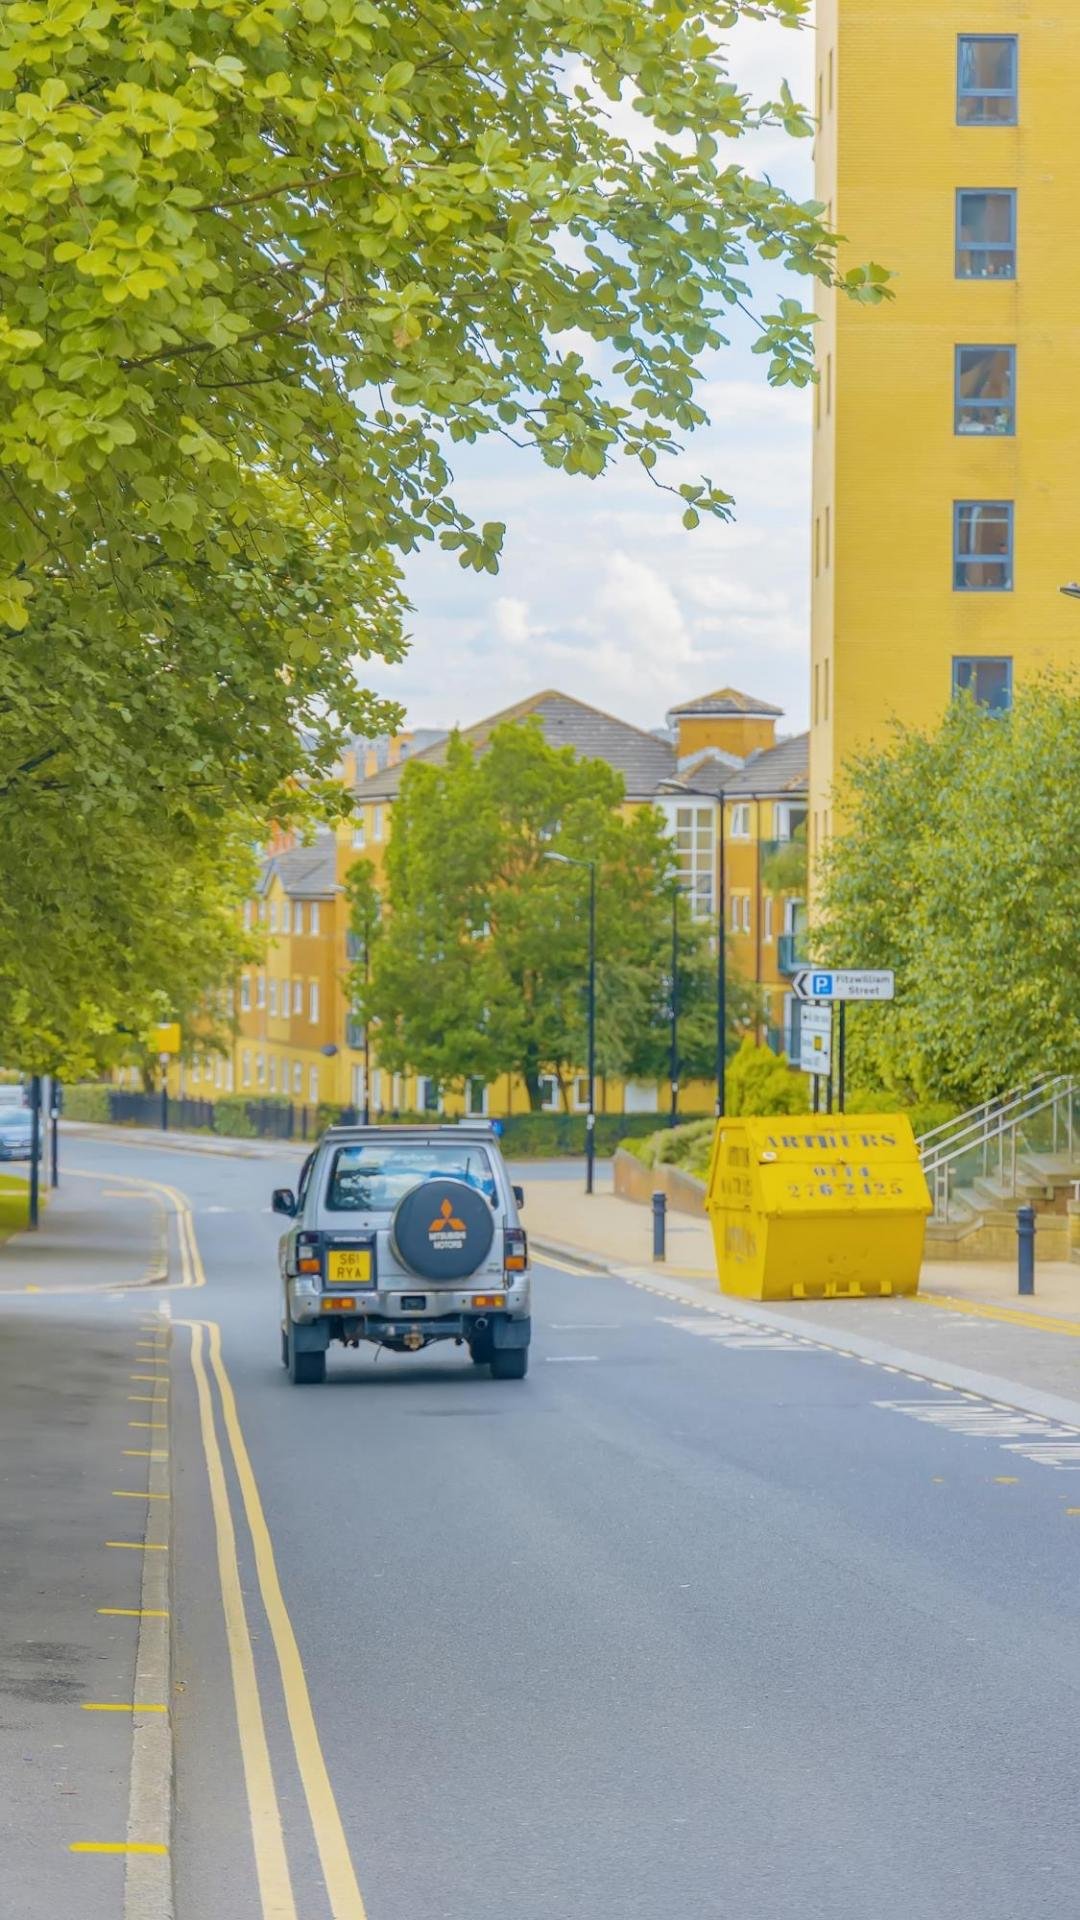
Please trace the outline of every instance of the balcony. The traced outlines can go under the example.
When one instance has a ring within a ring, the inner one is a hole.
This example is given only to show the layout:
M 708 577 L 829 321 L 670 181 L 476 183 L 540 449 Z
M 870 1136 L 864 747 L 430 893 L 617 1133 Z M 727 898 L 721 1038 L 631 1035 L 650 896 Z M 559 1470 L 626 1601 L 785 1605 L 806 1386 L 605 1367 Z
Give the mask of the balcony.
M 777 947 L 777 960 L 778 970 L 784 977 L 791 977 L 799 968 L 808 964 L 804 948 L 804 934 L 800 932 L 782 933 L 778 938 Z

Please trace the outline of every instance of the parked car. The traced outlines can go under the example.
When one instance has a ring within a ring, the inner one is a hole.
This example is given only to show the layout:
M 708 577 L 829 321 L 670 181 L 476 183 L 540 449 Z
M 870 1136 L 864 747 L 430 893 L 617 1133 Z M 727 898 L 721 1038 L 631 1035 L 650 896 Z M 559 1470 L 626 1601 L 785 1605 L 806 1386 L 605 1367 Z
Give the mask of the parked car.
M 32 1115 L 28 1109 L 0 1103 L 0 1160 L 27 1159 L 31 1158 L 32 1140 Z M 39 1131 L 39 1158 L 44 1150 L 44 1126 Z
M 297 1191 L 277 1189 L 272 1206 L 292 1222 L 279 1243 L 283 1290 L 282 1359 L 294 1384 L 322 1383 L 331 1339 L 356 1347 L 361 1340 L 397 1352 L 419 1352 L 435 1342 L 452 1340 L 497 1379 L 522 1379 L 527 1372 L 531 1314 L 527 1240 L 517 1215 L 524 1195 L 510 1184 L 494 1132 L 486 1122 L 456 1125 L 330 1128 L 303 1166 Z

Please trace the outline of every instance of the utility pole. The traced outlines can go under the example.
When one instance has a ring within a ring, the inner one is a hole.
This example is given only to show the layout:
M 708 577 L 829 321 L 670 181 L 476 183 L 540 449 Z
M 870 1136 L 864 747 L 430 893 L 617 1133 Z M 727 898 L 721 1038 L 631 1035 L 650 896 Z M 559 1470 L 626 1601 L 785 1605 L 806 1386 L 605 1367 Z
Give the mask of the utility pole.
M 679 889 L 676 877 L 672 891 L 671 960 L 670 1039 L 670 1059 L 669 1063 L 670 1097 L 669 1126 L 673 1127 L 677 1124 L 679 1088 L 679 1049 L 678 1032 L 679 1010 L 679 937 L 678 914 Z
M 30 1088 L 31 1135 L 31 1156 L 29 1186 L 29 1201 L 28 1224 L 31 1229 L 37 1229 L 39 1222 L 40 1194 L 40 1169 L 39 1158 L 41 1150 L 41 1075 L 35 1074 L 31 1077 Z
M 726 857 L 725 824 L 726 796 L 722 791 L 719 797 L 719 844 L 717 922 L 716 1037 L 716 1090 L 715 1111 L 718 1119 L 724 1115 L 726 1104 L 726 1031 L 727 1019 L 726 998 Z

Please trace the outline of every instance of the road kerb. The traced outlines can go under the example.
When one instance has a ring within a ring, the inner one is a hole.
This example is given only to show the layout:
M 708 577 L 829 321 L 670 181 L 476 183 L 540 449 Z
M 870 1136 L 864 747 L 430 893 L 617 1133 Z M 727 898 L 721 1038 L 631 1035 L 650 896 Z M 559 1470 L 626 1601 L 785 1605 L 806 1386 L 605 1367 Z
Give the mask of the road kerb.
M 165 1713 L 135 1711 L 134 1719 L 127 1836 L 129 1847 L 161 1847 L 163 1852 L 131 1851 L 125 1855 L 124 1920 L 175 1920 L 171 1856 L 173 1801 L 172 1653 L 171 1552 L 146 1551 L 143 1562 L 134 1685 L 134 1699 L 169 1703 Z M 148 1500 L 145 1538 L 148 1548 L 171 1546 L 170 1463 L 152 1456 L 148 1462 L 148 1492 L 165 1497 Z

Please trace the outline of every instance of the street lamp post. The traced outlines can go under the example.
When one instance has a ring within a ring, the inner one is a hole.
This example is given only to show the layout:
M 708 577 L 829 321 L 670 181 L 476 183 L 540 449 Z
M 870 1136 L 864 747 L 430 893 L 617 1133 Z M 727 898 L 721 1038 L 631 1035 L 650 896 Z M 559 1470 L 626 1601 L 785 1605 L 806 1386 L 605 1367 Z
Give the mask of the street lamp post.
M 726 1104 L 726 1035 L 727 1013 L 726 946 L 725 912 L 726 876 L 725 814 L 726 794 L 722 791 L 719 796 L 719 838 L 717 928 L 716 1028 L 716 1088 L 715 1109 L 718 1120 L 724 1115 Z
M 669 1126 L 673 1127 L 677 1124 L 679 1088 L 679 1042 L 678 1033 L 679 1011 L 679 938 L 678 915 L 679 890 L 677 877 L 672 888 L 671 961 L 670 1040 L 669 1076 L 670 1092 Z
M 589 948 L 588 971 L 588 1110 L 586 1118 L 586 1194 L 591 1195 L 594 1191 L 595 1145 L 595 1077 L 596 975 L 596 863 L 591 860 L 577 858 L 554 852 L 548 852 L 542 856 L 546 861 L 585 868 L 589 871 Z
M 362 1122 L 365 1127 L 370 1126 L 370 1019 L 365 998 L 364 1038 L 363 1043 L 363 1097 Z M 364 942 L 365 988 L 370 987 L 370 930 L 365 930 Z

